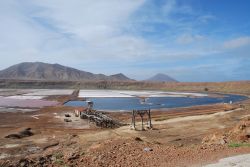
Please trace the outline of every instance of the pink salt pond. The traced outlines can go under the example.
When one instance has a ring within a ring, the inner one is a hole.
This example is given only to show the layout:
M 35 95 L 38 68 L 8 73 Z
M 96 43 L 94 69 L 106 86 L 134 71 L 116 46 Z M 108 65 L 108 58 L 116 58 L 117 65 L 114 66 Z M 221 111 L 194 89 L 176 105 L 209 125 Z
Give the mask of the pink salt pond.
M 28 108 L 41 108 L 47 106 L 54 106 L 59 104 L 58 102 L 54 101 L 41 100 L 35 99 L 15 99 L 3 97 L 0 97 L 0 106 L 3 107 L 11 107 Z

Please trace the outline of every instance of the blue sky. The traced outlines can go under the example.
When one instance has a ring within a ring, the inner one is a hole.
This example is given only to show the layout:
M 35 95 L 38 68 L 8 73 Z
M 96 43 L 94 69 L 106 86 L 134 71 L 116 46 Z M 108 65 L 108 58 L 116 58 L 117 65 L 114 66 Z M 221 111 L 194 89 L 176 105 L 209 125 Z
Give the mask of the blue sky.
M 165 73 L 181 81 L 219 81 L 250 80 L 250 1 L 245 0 L 131 0 L 31 0 L 0 0 L 0 55 L 2 59 L 0 63 L 0 70 L 20 62 L 40 61 L 50 63 L 57 63 L 96 73 L 112 74 L 121 72 L 132 78 L 139 79 L 145 79 L 156 73 Z

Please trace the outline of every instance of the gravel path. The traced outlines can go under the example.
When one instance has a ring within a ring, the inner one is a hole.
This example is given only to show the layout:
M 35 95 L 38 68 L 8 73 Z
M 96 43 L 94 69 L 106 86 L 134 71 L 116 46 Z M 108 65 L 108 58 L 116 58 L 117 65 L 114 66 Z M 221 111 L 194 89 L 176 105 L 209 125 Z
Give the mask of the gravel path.
M 250 154 L 243 154 L 245 155 L 240 155 L 226 158 L 219 160 L 219 162 L 205 166 L 206 167 L 249 167 L 250 165 Z

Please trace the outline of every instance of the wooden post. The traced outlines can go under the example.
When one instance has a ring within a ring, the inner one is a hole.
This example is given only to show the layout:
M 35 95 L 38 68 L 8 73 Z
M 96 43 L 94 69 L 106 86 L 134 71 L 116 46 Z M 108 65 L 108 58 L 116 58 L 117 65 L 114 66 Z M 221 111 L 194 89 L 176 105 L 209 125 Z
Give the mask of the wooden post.
M 132 111 L 131 120 L 131 128 L 133 128 L 134 122 L 134 110 Z
M 135 129 L 135 110 L 132 111 L 132 116 L 131 129 Z
M 142 127 L 142 130 L 146 130 L 144 129 L 143 116 L 145 115 L 141 114 Z
M 136 127 L 136 123 L 134 122 L 136 122 L 135 118 L 135 114 L 136 114 L 134 110 L 133 115 L 133 128 L 136 129 L 135 125 Z
M 148 114 L 149 124 L 149 128 L 152 128 L 151 115 L 151 110 L 149 108 Z

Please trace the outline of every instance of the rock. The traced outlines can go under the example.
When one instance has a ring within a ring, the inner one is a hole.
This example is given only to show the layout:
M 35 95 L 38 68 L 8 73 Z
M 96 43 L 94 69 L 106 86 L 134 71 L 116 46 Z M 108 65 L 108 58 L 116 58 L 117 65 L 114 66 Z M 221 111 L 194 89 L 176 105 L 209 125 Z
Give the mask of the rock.
M 73 138 L 79 136 L 77 134 L 73 134 L 72 136 Z
M 72 120 L 70 119 L 64 119 L 64 122 L 72 122 Z
M 59 142 L 56 142 L 45 146 L 43 149 L 44 150 L 49 149 L 47 148 L 53 147 L 59 145 Z
M 173 141 L 179 141 L 183 139 L 180 138 L 176 138 L 178 139 L 174 139 Z
M 30 165 L 30 163 L 28 159 L 21 159 L 18 164 L 18 166 L 23 167 L 29 167 Z
M 138 141 L 144 141 L 139 137 L 135 137 L 135 140 Z
M 201 150 L 203 150 L 207 149 L 207 147 L 203 145 L 203 146 L 200 147 Z
M 57 159 L 54 155 L 51 159 L 51 161 L 56 161 Z
M 239 135 L 238 137 L 238 141 L 239 140 L 242 142 L 248 141 L 249 137 L 249 135 Z
M 38 163 L 33 166 L 49 166 L 47 165 L 51 164 L 52 160 L 52 156 L 53 155 L 49 154 L 48 155 L 40 157 L 36 160 L 37 162 Z
M 71 115 L 67 113 L 66 112 L 65 117 L 71 117 Z
M 30 128 L 28 128 L 18 133 L 23 137 L 28 137 L 34 135 L 30 130 L 32 129 Z
M 70 141 L 65 143 L 66 146 L 70 146 L 77 143 L 76 141 Z
M 239 126 L 239 129 L 242 130 L 246 128 L 246 126 L 247 125 L 243 124 Z
M 40 150 L 40 147 L 28 147 L 27 150 L 28 152 L 33 153 L 34 153 Z
M 153 149 L 148 147 L 147 147 L 145 148 L 144 149 L 145 152 L 153 151 Z
M 20 139 L 22 137 L 18 134 L 11 134 L 6 136 L 5 137 L 5 138 L 16 139 Z
M 153 141 L 154 144 L 161 145 L 162 143 L 158 141 Z
M 177 146 L 179 147 L 183 147 L 185 145 L 181 143 Z
M 1 162 L 0 163 L 0 167 L 6 167 L 9 166 L 7 167 L 11 166 L 10 163 L 10 162 L 8 159 L 7 161 Z
M 77 153 L 72 153 L 68 158 L 69 161 L 74 160 L 79 158 L 81 156 Z
M 219 143 L 222 145 L 226 144 L 227 143 L 224 139 L 220 139 Z
M 30 130 L 31 130 L 31 128 L 27 128 L 25 129 L 22 131 L 21 131 L 17 134 L 12 134 L 5 136 L 5 138 L 18 139 L 20 139 L 24 137 L 28 137 L 34 135 Z
M 47 160 L 46 159 L 45 157 L 40 157 L 39 160 L 39 164 L 41 165 L 45 164 Z

